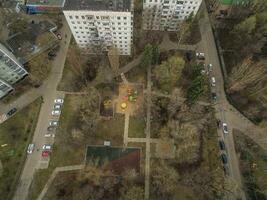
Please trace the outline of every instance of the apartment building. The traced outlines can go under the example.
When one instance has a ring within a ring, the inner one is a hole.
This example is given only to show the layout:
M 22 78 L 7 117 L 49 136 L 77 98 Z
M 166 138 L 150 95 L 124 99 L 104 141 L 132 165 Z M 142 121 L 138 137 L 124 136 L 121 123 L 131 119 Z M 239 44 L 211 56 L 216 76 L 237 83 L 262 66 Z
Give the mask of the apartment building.
M 74 37 L 78 45 L 89 53 L 100 53 L 107 51 L 112 47 L 117 48 L 120 55 L 130 55 L 133 36 L 133 4 L 132 0 L 68 0 L 65 4 L 63 12 L 71 30 Z
M 13 87 L 4 81 L 0 79 L 0 99 L 7 95 L 9 93 L 13 90 Z
M 190 16 L 191 12 L 194 16 L 197 13 L 202 1 L 203 0 L 143 0 L 143 29 L 146 30 L 154 30 L 171 31 L 175 31 L 179 30 L 179 26 L 183 20 L 184 20 Z
M 14 84 L 28 75 L 28 73 L 18 61 L 12 53 L 1 44 L 0 45 L 0 92 L 2 95 L 5 94 L 11 90 L 12 90 L 12 86 L 10 85 Z M 1 99 L 1 94 L 0 97 Z

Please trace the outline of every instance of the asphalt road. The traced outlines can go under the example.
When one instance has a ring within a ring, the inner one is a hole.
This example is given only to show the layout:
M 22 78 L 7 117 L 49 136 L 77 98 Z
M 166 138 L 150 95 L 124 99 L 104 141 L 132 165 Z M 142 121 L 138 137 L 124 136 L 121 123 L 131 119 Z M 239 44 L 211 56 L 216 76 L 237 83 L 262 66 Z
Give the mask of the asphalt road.
M 56 88 L 61 79 L 67 52 L 70 40 L 71 33 L 66 22 L 63 27 L 60 31 L 63 38 L 60 45 L 61 46 L 59 51 L 53 62 L 51 72 L 48 78 L 38 91 L 30 91 L 35 94 L 32 96 L 38 95 L 39 93 L 43 94 L 43 99 L 44 103 L 42 105 L 39 116 L 32 143 L 36 144 L 35 145 L 35 149 L 32 154 L 28 156 L 23 169 L 16 192 L 12 200 L 25 200 L 27 197 L 29 188 L 31 184 L 33 178 L 34 172 L 38 169 L 43 168 L 47 168 L 49 163 L 49 159 L 45 159 L 41 157 L 42 147 L 45 144 L 49 144 L 53 143 L 53 138 L 47 138 L 43 136 L 47 131 L 48 124 L 51 119 L 56 119 L 51 114 L 54 104 L 54 99 L 60 97 L 64 97 L 64 95 L 57 92 Z M 67 38 L 65 38 L 65 34 L 67 34 Z M 24 97 L 27 98 L 27 96 Z
M 224 135 L 222 129 L 218 129 L 218 134 L 219 138 L 225 141 L 226 148 L 226 152 L 228 159 L 228 161 L 230 176 L 235 182 L 238 189 L 232 197 L 232 199 L 236 199 L 238 197 L 242 199 L 246 199 L 245 194 L 242 188 L 242 179 L 240 173 L 239 165 L 239 161 L 236 154 L 232 131 L 231 121 L 228 119 L 231 119 L 231 112 L 228 111 L 231 106 L 228 102 L 225 95 L 224 86 L 224 81 L 221 70 L 213 33 L 211 27 L 211 26 L 206 8 L 202 8 L 205 10 L 204 17 L 200 19 L 200 29 L 202 37 L 202 40 L 199 45 L 198 51 L 205 52 L 206 64 L 210 63 L 213 65 L 213 69 L 209 76 L 210 77 L 215 77 L 216 82 L 216 86 L 212 90 L 216 92 L 217 96 L 217 102 L 214 106 L 216 111 L 216 118 L 228 124 L 229 133 Z M 202 6 L 205 7 L 205 4 Z

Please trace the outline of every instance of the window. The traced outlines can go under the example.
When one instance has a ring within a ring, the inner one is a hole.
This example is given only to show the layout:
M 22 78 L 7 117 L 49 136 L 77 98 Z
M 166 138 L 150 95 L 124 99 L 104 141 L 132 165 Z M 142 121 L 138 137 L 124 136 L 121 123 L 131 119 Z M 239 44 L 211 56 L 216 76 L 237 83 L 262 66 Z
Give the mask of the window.
M 126 18 L 128 17 L 124 17 L 124 20 L 128 19 Z
M 73 19 L 73 16 L 69 16 L 69 19 Z
M 72 28 L 77 29 L 77 27 L 75 26 Z
M 117 17 L 117 20 L 120 20 L 120 17 Z
M 75 16 L 76 19 L 79 19 L 79 16 Z
M 83 16 L 80 17 L 83 19 L 85 19 L 85 17 Z

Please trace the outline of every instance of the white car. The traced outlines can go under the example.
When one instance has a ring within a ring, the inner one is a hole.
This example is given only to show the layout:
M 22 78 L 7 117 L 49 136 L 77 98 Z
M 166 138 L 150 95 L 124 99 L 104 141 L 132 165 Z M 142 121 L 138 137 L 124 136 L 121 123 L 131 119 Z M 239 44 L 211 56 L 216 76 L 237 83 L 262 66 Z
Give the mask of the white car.
M 29 144 L 27 149 L 27 153 L 29 154 L 33 154 L 32 153 L 34 149 L 35 144 L 34 146 L 34 144 Z
M 59 110 L 53 110 L 52 113 L 53 116 L 59 116 L 61 113 L 61 111 Z
M 227 134 L 229 133 L 228 130 L 227 124 L 226 123 L 222 123 L 222 128 L 224 133 Z
M 203 53 L 196 53 L 196 57 L 201 60 L 205 60 L 205 54 Z
M 44 150 L 52 150 L 52 145 L 46 144 L 44 144 L 42 148 Z
M 59 122 L 54 120 L 49 122 L 49 126 L 58 126 L 58 124 Z
M 58 98 L 54 100 L 54 103 L 63 104 L 64 102 L 64 100 L 62 98 Z
M 215 77 L 211 77 L 211 84 L 214 88 L 216 83 Z
M 54 107 L 55 110 L 60 110 L 62 105 L 60 104 L 55 104 Z
M 207 66 L 209 71 L 211 72 L 213 67 L 212 64 L 208 64 Z
M 47 133 L 43 136 L 46 137 L 55 137 L 55 134 L 49 133 Z

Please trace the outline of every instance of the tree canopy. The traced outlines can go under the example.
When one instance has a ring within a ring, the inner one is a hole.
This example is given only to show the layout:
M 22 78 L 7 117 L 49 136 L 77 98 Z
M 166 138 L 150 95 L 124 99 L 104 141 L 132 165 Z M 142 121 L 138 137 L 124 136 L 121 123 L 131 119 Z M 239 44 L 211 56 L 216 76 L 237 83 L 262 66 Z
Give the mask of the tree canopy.
M 167 61 L 165 61 L 160 65 L 156 67 L 154 73 L 155 73 L 155 77 L 160 89 L 167 91 L 169 91 L 169 89 L 175 87 L 175 86 L 180 78 L 182 73 L 183 67 L 184 69 L 185 62 L 182 57 L 172 56 L 174 57 L 170 57 Z

